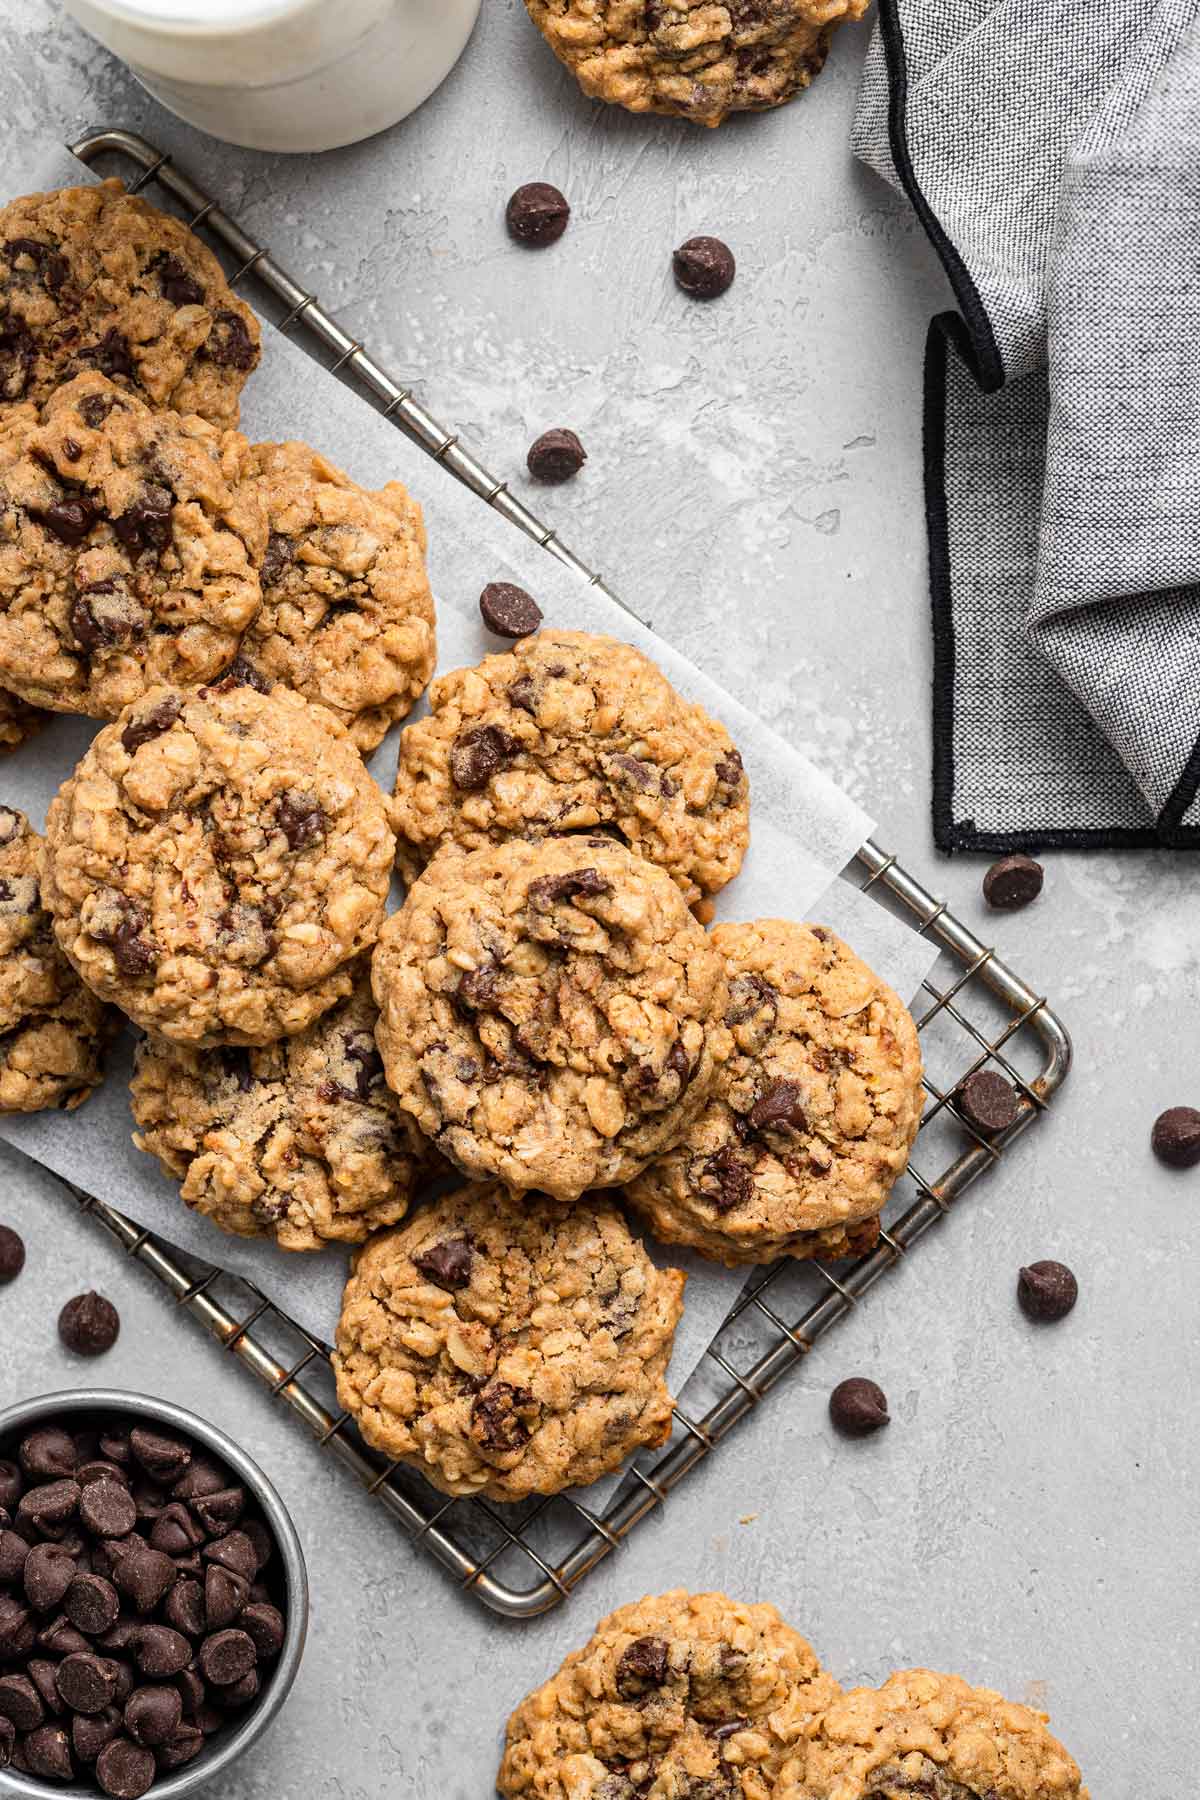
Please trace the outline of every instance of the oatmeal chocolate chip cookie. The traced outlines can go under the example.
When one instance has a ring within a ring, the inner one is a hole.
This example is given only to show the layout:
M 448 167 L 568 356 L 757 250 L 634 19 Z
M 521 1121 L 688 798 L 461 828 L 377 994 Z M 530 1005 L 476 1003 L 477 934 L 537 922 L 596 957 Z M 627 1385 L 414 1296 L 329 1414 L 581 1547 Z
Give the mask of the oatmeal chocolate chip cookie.
M 270 533 L 260 571 L 263 606 L 242 644 L 241 657 L 270 684 L 283 683 L 334 712 L 364 754 L 376 748 L 390 726 L 408 712 L 429 681 L 435 662 L 434 607 L 425 568 L 426 539 L 420 508 L 397 481 L 376 493 L 363 489 L 306 444 L 257 444 L 251 453 Z
M 1046 1715 L 1005 1700 L 996 1692 L 971 1687 L 960 1678 L 917 1669 L 895 1673 L 879 1690 L 859 1688 L 842 1695 L 826 1711 L 786 1765 L 778 1787 L 778 1800 L 939 1800 L 1089 1800 L 1076 1763 L 1046 1728 Z
M 675 1143 L 703 1103 L 730 1038 L 720 1019 L 726 1002 L 722 961 L 668 876 L 609 840 L 569 837 L 532 842 L 517 840 L 464 855 L 451 850 L 436 858 L 383 929 L 373 960 L 373 987 L 380 1010 L 377 1037 L 390 1083 L 423 1132 L 470 1178 L 498 1177 L 514 1190 L 540 1189 L 562 1200 L 633 1178 L 651 1156 Z
M 156 687 L 97 736 L 49 809 L 42 889 L 61 945 L 88 985 L 150 1031 L 188 1045 L 261 1044 L 302 1031 L 353 990 L 356 958 L 373 943 L 384 914 L 393 846 L 380 794 L 343 728 L 324 710 L 281 687 L 268 694 L 229 681 L 197 692 Z
M 131 1092 L 137 1146 L 157 1158 L 165 1173 L 180 1181 L 183 1201 L 225 1230 L 246 1237 L 271 1237 L 284 1250 L 318 1250 L 329 1242 L 360 1243 L 375 1229 L 396 1224 L 405 1215 L 418 1180 L 433 1158 L 386 1085 L 374 1037 L 375 1013 L 364 968 L 351 996 L 301 1033 L 261 1048 L 187 1049 L 150 1036 L 138 1047 Z
M 118 1026 L 119 1016 L 85 987 L 55 943 L 51 921 L 40 899 L 39 862 L 41 841 L 21 812 L 0 804 L 0 1113 L 30 1112 L 51 1106 L 72 1109 L 84 1101 L 102 1078 L 104 1054 Z
M 434 1201 L 403 1227 L 375 1237 L 356 1257 L 336 1336 L 335 1366 L 339 1399 L 374 1446 L 415 1466 L 442 1492 L 511 1502 L 588 1483 L 619 1467 L 634 1450 L 666 1441 L 674 1405 L 664 1383 L 686 1277 L 677 1270 L 657 1270 L 613 1203 L 598 1196 L 587 1207 L 565 1208 L 544 1196 L 514 1196 L 498 1185 L 463 1187 Z
M 46 711 L 32 706 L 6 690 L 0 689 L 0 754 L 16 749 L 44 725 L 49 715 Z
M 808 87 L 823 66 L 835 26 L 862 17 L 868 0 L 649 0 L 525 0 L 530 16 L 560 60 L 573 71 L 585 94 L 635 111 L 678 115 L 708 126 L 718 126 L 731 112 L 766 110 L 780 105 Z
M 44 401 L 64 380 L 93 369 L 122 383 L 153 406 L 199 415 L 220 426 L 237 425 L 240 389 L 259 361 L 260 327 L 249 307 L 231 293 L 217 259 L 180 221 L 125 193 L 119 180 L 35 194 L 12 201 L 0 211 L 0 401 Z
M 878 1214 L 907 1160 L 922 1112 L 921 1054 L 915 1026 L 901 1000 L 843 943 L 825 927 L 766 920 L 716 926 L 710 938 L 725 960 L 729 986 L 724 1018 L 733 1038 L 733 1052 L 718 1070 L 707 1102 L 679 1141 L 628 1187 L 629 1199 L 662 1241 L 687 1244 L 725 1264 L 769 1262 L 779 1257 L 841 1256 L 869 1250 L 878 1236 Z
M 768 1604 L 745 1605 L 716 1592 L 696 1595 L 677 1590 L 625 1606 L 602 1621 L 588 1645 L 568 1656 L 557 1674 L 523 1701 L 509 1720 L 497 1791 L 508 1800 L 686 1800 L 770 1800 L 781 1762 L 839 1690 L 810 1647 Z
M 158 681 L 188 686 L 214 678 L 229 664 L 262 599 L 256 566 L 266 546 L 265 519 L 249 471 L 248 445 L 238 432 L 219 432 L 198 417 L 155 412 L 98 373 L 76 377 L 40 408 L 28 404 L 0 412 L 0 683 L 29 701 L 52 710 L 112 717 Z
M 698 705 L 684 700 L 647 656 L 611 638 L 572 631 L 544 631 L 472 667 L 445 674 L 430 688 L 430 714 L 403 732 L 393 805 L 400 868 L 410 882 L 441 844 L 471 849 L 518 834 L 542 835 L 603 827 L 672 876 L 690 903 L 719 890 L 738 872 L 749 840 L 749 782 L 726 730 Z

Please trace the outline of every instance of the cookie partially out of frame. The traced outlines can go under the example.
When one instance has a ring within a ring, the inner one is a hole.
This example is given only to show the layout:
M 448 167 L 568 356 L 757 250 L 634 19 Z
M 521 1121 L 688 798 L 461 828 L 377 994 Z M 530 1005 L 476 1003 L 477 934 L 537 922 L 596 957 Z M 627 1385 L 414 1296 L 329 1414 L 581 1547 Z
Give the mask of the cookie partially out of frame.
M 281 687 L 266 695 L 228 679 L 217 686 L 188 692 L 159 686 L 101 731 L 48 809 L 42 889 L 60 944 L 88 985 L 146 1029 L 195 1047 L 262 1044 L 303 1030 L 352 991 L 357 959 L 373 944 L 383 917 L 394 849 L 381 795 L 345 731 L 328 712 Z
M 601 1621 L 589 1643 L 568 1656 L 557 1673 L 522 1702 L 510 1718 L 497 1787 L 504 1800 L 638 1800 L 644 1795 L 712 1800 L 773 1800 L 780 1763 L 840 1691 L 811 1648 L 768 1604 L 745 1605 L 718 1593 L 691 1594 L 679 1589 L 625 1606 Z
M 304 443 L 256 444 L 251 457 L 270 535 L 261 567 L 262 607 L 242 642 L 240 656 L 270 684 L 281 683 L 332 710 L 364 755 L 377 747 L 390 726 L 408 712 L 432 676 L 435 658 L 434 608 L 425 565 L 426 540 L 421 509 L 398 481 L 376 492 L 364 489 Z
M 17 748 L 37 732 L 45 723 L 49 715 L 45 710 L 32 706 L 7 690 L 0 689 L 0 754 L 8 753 Z
M 940 1800 L 1089 1800 L 1075 1761 L 1047 1729 L 1047 1717 L 990 1690 L 974 1688 L 959 1677 L 915 1669 L 895 1673 L 880 1689 L 859 1688 L 846 1693 L 829 1706 L 783 1769 L 776 1800 Z
M 443 1492 L 512 1501 L 587 1483 L 619 1467 L 632 1451 L 667 1439 L 673 1410 L 665 1379 L 686 1276 L 656 1268 L 614 1204 L 596 1195 L 585 1207 L 565 1208 L 541 1195 L 514 1196 L 496 1185 L 477 1185 L 440 1196 L 402 1227 L 376 1236 L 356 1258 L 335 1339 L 338 1397 L 374 1447 L 414 1465 Z
M 897 995 L 825 926 L 762 920 L 717 925 L 710 939 L 725 961 L 729 992 L 723 1019 L 733 1038 L 732 1054 L 718 1067 L 707 1101 L 679 1140 L 628 1186 L 628 1197 L 655 1236 L 731 1265 L 790 1257 L 841 1256 L 868 1250 L 877 1238 L 879 1213 L 907 1160 L 922 1114 L 921 1050 L 912 1017 Z
M 181 221 L 126 193 L 118 180 L 34 194 L 11 201 L 0 210 L 0 402 L 43 401 L 61 384 L 81 372 L 96 371 L 119 382 L 152 406 L 197 414 L 222 427 L 238 424 L 240 390 L 260 359 L 260 329 L 252 310 L 231 293 L 218 260 Z
M 511 650 L 441 676 L 430 689 L 430 714 L 403 731 L 392 809 L 401 871 L 411 882 L 429 857 L 447 843 L 472 850 L 514 835 L 538 836 L 603 828 L 670 875 L 690 904 L 726 885 L 740 868 L 749 841 L 749 781 L 727 730 L 700 706 L 683 698 L 648 656 L 607 636 L 549 629 L 524 639 Z
M 834 29 L 844 21 L 861 18 L 868 0 L 525 0 L 530 16 L 556 55 L 574 73 L 585 94 L 635 111 L 677 115 L 707 126 L 718 126 L 730 113 L 776 108 L 807 88 L 823 66 Z

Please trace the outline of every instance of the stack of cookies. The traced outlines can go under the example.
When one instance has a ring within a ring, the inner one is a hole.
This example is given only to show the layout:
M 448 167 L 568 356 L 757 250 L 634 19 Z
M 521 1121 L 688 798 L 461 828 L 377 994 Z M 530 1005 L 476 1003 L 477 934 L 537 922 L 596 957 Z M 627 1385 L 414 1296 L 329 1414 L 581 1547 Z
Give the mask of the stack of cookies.
M 394 795 L 386 799 L 362 760 L 426 690 L 436 655 L 421 513 L 398 483 L 369 493 L 302 443 L 251 445 L 235 428 L 240 387 L 258 358 L 259 328 L 203 247 L 182 226 L 108 185 L 17 201 L 0 217 L 0 683 L 14 697 L 0 719 L 0 741 L 15 745 L 40 707 L 107 720 L 50 807 L 43 845 L 15 812 L 0 813 L 0 1107 L 76 1104 L 99 1080 L 102 1050 L 122 1014 L 142 1031 L 131 1094 L 139 1144 L 179 1183 L 184 1201 L 224 1229 L 298 1251 L 359 1245 L 337 1332 L 338 1389 L 369 1441 L 448 1492 L 516 1500 L 596 1479 L 669 1434 L 672 1404 L 665 1382 L 685 1277 L 657 1267 L 628 1221 L 728 1266 L 865 1251 L 921 1120 L 921 1062 L 913 1021 L 895 994 L 826 927 L 772 919 L 708 928 L 714 895 L 737 875 L 749 842 L 749 778 L 730 735 L 637 650 L 603 636 L 546 628 L 432 684 L 427 714 L 402 730 Z M 404 905 L 386 916 L 394 860 L 408 887 Z

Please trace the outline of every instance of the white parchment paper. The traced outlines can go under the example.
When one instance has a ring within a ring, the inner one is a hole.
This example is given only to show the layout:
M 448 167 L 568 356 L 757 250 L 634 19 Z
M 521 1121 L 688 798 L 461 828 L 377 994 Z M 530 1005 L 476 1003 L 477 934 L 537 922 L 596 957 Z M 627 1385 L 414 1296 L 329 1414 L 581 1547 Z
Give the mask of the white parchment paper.
M 306 438 L 368 487 L 400 478 L 424 506 L 429 538 L 430 576 L 437 604 L 439 671 L 473 661 L 501 646 L 483 628 L 476 601 L 488 580 L 512 580 L 536 595 L 549 625 L 604 632 L 636 644 L 657 661 L 679 689 L 725 721 L 744 758 L 752 793 L 752 845 L 739 877 L 717 898 L 719 918 L 777 916 L 825 922 L 848 940 L 907 1000 L 914 994 L 937 956 L 925 939 L 838 876 L 873 828 L 871 819 L 832 780 L 619 606 L 579 579 L 505 521 L 289 340 L 268 329 L 263 362 L 244 394 L 242 427 L 254 439 Z M 34 1158 L 192 1254 L 249 1277 L 313 1334 L 328 1342 L 334 1330 L 346 1273 L 346 1254 L 335 1248 L 313 1255 L 284 1254 L 269 1245 L 230 1237 L 186 1209 L 154 1161 L 133 1148 L 127 1089 L 132 1042 L 121 1039 L 104 1086 L 80 1111 L 0 1119 L 0 1135 Z M 94 721 L 61 717 L 0 767 L 0 799 L 25 811 L 40 829 L 48 802 L 98 728 Z M 689 1269 L 685 1309 L 670 1370 L 672 1390 L 679 1393 L 740 1290 L 746 1272 L 723 1270 L 687 1253 L 665 1253 L 653 1245 L 654 1255 Z M 62 151 L 8 184 L 14 192 L 87 180 L 79 164 Z M 369 764 L 383 786 L 391 787 L 398 734 L 392 733 Z M 617 1478 L 588 1490 L 589 1504 L 602 1505 Z

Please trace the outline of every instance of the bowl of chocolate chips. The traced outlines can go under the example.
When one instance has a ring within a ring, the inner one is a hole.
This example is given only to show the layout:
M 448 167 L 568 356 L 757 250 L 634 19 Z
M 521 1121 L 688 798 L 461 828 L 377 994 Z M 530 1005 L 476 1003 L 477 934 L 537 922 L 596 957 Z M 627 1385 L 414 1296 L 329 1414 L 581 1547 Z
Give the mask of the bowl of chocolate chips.
M 161 1400 L 109 1390 L 82 1390 L 37 1398 L 0 1411 L 0 1796 L 101 1795 L 130 1800 L 147 1793 L 172 1800 L 213 1783 L 266 1729 L 284 1702 L 300 1663 L 307 1623 L 307 1577 L 298 1537 L 279 1495 L 256 1464 L 222 1432 L 189 1412 Z

